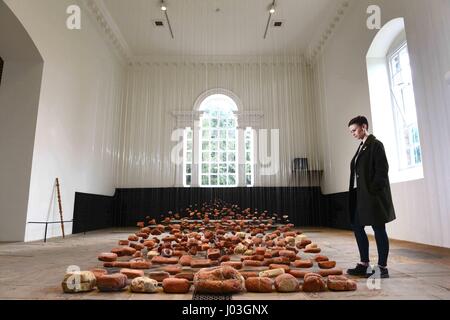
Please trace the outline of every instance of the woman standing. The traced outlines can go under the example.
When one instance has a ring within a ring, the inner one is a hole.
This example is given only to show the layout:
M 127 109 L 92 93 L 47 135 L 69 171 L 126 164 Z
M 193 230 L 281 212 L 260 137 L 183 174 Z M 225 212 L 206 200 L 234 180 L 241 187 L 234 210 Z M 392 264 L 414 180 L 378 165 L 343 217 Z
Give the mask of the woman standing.
M 396 219 L 392 199 L 390 185 L 388 174 L 389 167 L 383 144 L 372 135 L 368 133 L 369 126 L 367 118 L 363 116 L 358 116 L 350 121 L 348 126 L 353 137 L 361 141 L 359 148 L 351 162 L 350 186 L 349 190 L 350 194 L 349 199 L 350 218 L 360 254 L 360 261 L 355 268 L 347 270 L 348 275 L 369 277 L 377 271 L 370 269 L 369 250 L 369 243 L 367 235 L 365 231 L 365 226 L 371 226 L 374 230 L 378 253 L 378 262 L 379 274 L 381 278 L 389 278 L 387 263 L 389 251 L 389 240 L 386 231 L 385 225 Z

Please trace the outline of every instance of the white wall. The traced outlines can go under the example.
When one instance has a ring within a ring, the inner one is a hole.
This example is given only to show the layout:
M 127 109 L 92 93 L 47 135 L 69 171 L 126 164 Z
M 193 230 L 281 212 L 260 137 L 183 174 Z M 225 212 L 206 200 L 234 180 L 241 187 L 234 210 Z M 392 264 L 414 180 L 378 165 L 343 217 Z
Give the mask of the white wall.
M 59 220 L 59 216 L 53 191 L 54 179 L 59 176 L 62 187 L 61 191 L 65 220 L 71 220 L 73 215 L 75 192 L 113 195 L 118 152 L 119 122 L 123 67 L 86 11 L 82 11 L 82 29 L 71 31 L 66 28 L 67 6 L 79 3 L 74 0 L 4 0 L 19 19 L 34 41 L 44 60 L 44 66 L 35 141 L 28 206 L 27 221 Z M 44 238 L 44 226 L 27 224 L 25 240 L 29 241 Z M 54 225 L 49 231 L 49 236 L 57 236 L 61 234 L 59 225 Z M 66 224 L 66 233 L 71 233 L 72 224 Z
M 443 0 L 376 0 L 360 0 L 354 2 L 322 53 L 317 59 L 316 69 L 318 107 L 326 128 L 320 136 L 325 172 L 323 192 L 329 194 L 347 191 L 349 180 L 349 162 L 357 148 L 357 142 L 348 134 L 347 123 L 353 116 L 364 114 L 370 118 L 371 113 L 366 61 L 366 54 L 377 31 L 366 29 L 366 10 L 369 5 L 378 4 L 381 8 L 383 24 L 397 17 L 404 17 L 411 62 L 423 156 L 424 180 L 393 184 L 392 189 L 395 207 L 398 219 L 388 226 L 390 237 L 445 247 L 450 247 L 450 169 L 448 162 L 450 151 L 447 147 L 450 136 L 448 125 L 450 121 L 450 89 L 445 80 L 445 74 L 450 68 L 450 2 Z
M 314 141 L 315 126 L 310 101 L 308 75 L 309 69 L 302 62 L 288 63 L 186 63 L 181 61 L 172 63 L 153 63 L 129 68 L 124 114 L 122 150 L 123 158 L 120 170 L 120 187 L 172 187 L 182 185 L 182 181 L 177 181 L 176 167 L 171 161 L 171 148 L 177 144 L 170 141 L 172 132 L 176 127 L 176 119 L 171 115 L 171 111 L 193 111 L 195 102 L 200 95 L 208 90 L 218 88 L 232 91 L 242 102 L 242 108 L 239 112 L 257 111 L 264 113 L 260 129 L 280 129 L 280 173 L 272 176 L 260 176 L 256 170 L 256 186 L 286 186 L 292 184 L 291 171 L 292 159 L 300 157 L 309 157 L 311 168 L 317 168 L 317 154 Z
M 42 58 L 25 30 L 15 16 L 4 3 L 0 1 L 0 55 L 4 61 L 3 79 L 0 88 L 0 221 L 0 241 L 20 241 L 24 240 L 26 217 L 36 124 L 43 65 Z

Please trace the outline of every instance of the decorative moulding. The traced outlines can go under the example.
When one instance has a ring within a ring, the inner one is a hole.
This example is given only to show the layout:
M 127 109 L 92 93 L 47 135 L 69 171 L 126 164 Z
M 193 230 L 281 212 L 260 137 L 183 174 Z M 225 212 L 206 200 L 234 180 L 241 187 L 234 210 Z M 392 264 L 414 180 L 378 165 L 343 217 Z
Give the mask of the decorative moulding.
M 328 42 L 332 37 L 336 29 L 342 20 L 349 9 L 353 5 L 355 0 L 341 0 L 334 15 L 332 17 L 328 24 L 324 24 L 321 29 L 319 27 L 320 32 L 316 36 L 309 47 L 307 57 L 308 62 L 312 63 L 320 52 L 321 52 Z
M 176 125 L 175 123 L 176 128 L 180 128 L 193 127 L 195 121 L 198 121 L 201 115 L 201 112 L 197 111 L 172 111 L 171 114 L 176 120 Z
M 88 11 L 103 33 L 107 40 L 113 47 L 116 51 L 119 56 L 124 62 L 129 63 L 133 55 L 125 39 L 121 33 L 119 28 L 109 13 L 103 1 L 104 0 L 79 0 L 81 5 Z
M 310 45 L 306 55 L 285 56 L 275 55 L 249 56 L 143 56 L 135 56 L 127 43 L 120 30 L 105 5 L 103 0 L 78 0 L 81 5 L 85 7 L 106 37 L 108 42 L 113 46 L 120 57 L 124 61 L 131 67 L 140 67 L 151 66 L 163 63 L 179 65 L 182 64 L 206 64 L 227 66 L 233 64 L 257 64 L 266 65 L 299 64 L 305 63 L 310 64 L 323 49 L 327 42 L 331 37 L 347 11 L 351 7 L 355 0 L 341 0 L 334 15 L 332 17 L 328 24 L 324 24 Z
M 229 90 L 222 88 L 212 88 L 214 89 L 207 90 L 201 94 L 199 96 L 196 100 L 194 104 L 194 111 L 199 111 L 201 106 L 201 105 L 206 98 L 212 95 L 222 94 L 223 95 L 227 96 L 232 99 L 238 111 L 243 109 L 243 105 L 241 99 L 233 92 Z
M 249 111 L 245 112 L 240 112 L 236 113 L 236 114 L 238 118 L 238 127 L 246 129 L 244 128 L 250 127 L 254 129 L 261 129 L 263 124 L 262 121 L 264 117 L 264 113 L 260 111 Z
M 204 64 L 230 66 L 228 65 L 243 64 L 264 64 L 268 65 L 285 64 L 300 64 L 305 62 L 305 58 L 303 55 L 295 56 L 276 56 L 272 55 L 252 56 L 177 56 L 176 55 L 170 56 L 162 56 L 151 55 L 147 56 L 136 56 L 132 57 L 129 65 L 137 67 L 150 66 L 165 64 L 173 64 L 178 65 L 183 64 L 187 65 L 191 64 L 195 65 Z
M 262 126 L 262 121 L 265 114 L 259 111 L 247 111 L 245 112 L 239 112 L 235 113 L 237 117 L 238 121 L 238 128 L 244 128 L 251 127 L 254 129 L 260 129 Z M 171 111 L 171 114 L 176 120 L 175 128 L 179 128 L 194 127 L 195 121 L 199 121 L 202 112 L 198 111 Z

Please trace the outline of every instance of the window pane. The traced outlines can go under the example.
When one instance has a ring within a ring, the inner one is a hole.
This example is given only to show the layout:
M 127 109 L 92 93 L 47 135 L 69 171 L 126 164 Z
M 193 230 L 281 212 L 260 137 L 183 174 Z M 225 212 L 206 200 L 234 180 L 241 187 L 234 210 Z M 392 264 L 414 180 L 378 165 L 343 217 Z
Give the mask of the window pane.
M 187 175 L 186 178 L 186 185 L 189 186 L 191 185 L 191 175 Z
M 224 175 L 220 175 L 219 178 L 219 185 L 223 186 L 227 185 L 227 177 Z
M 422 162 L 421 149 L 419 145 L 418 147 L 416 147 L 414 151 L 415 157 L 415 162 L 416 164 L 420 164 Z
M 210 126 L 210 120 L 208 119 L 203 119 L 202 123 L 202 127 L 205 128 L 209 128 Z
M 200 148 L 201 162 L 199 166 L 202 186 L 225 186 L 229 184 L 235 185 L 237 180 L 236 174 L 237 168 L 236 164 L 237 156 L 236 152 L 237 146 L 237 139 L 236 129 L 237 119 L 234 114 L 235 105 L 227 106 L 229 103 L 225 98 L 222 102 L 219 97 L 217 100 L 212 99 L 201 106 L 201 111 L 204 112 L 201 119 Z M 193 151 L 189 151 L 191 160 L 193 158 Z M 192 174 L 193 168 L 191 163 L 190 171 Z
M 252 182 L 251 175 L 246 175 L 246 185 L 252 185 Z
M 408 166 L 411 166 L 412 162 L 410 161 L 412 161 L 411 156 L 410 149 L 408 149 L 405 151 L 406 153 L 407 162 Z
M 418 128 L 413 128 L 413 143 L 415 144 L 419 143 L 419 137 Z
M 251 156 L 250 152 L 246 152 L 246 160 L 247 162 L 251 162 Z
M 393 109 L 396 131 L 397 146 L 399 153 L 399 168 L 404 169 L 421 164 L 421 156 L 417 156 L 416 146 L 420 152 L 420 139 L 417 127 L 417 115 L 413 88 L 412 83 L 412 79 L 410 63 L 407 46 L 405 45 L 396 53 L 390 57 L 390 65 L 391 87 L 393 105 Z M 420 158 L 420 162 L 415 161 Z
M 191 174 L 192 172 L 192 165 L 191 164 L 187 164 L 186 167 L 186 172 L 187 174 Z
M 187 157 L 186 161 L 190 163 L 192 163 L 192 153 L 191 152 L 187 152 L 186 157 Z
M 252 168 L 250 164 L 246 164 L 245 167 L 245 172 L 247 173 L 251 173 L 251 170 Z

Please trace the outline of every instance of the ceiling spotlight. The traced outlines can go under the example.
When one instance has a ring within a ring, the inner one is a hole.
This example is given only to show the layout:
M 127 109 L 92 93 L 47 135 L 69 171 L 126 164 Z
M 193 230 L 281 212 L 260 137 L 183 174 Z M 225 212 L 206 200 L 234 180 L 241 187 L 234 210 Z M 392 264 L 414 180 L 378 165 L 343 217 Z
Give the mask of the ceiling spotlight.
M 270 22 L 272 19 L 273 14 L 277 11 L 275 10 L 276 4 L 276 0 L 273 0 L 271 5 L 268 7 L 269 11 L 268 21 L 267 22 L 266 27 L 263 38 L 266 39 L 270 23 Z
M 167 6 L 164 4 L 164 0 L 162 0 L 161 3 L 161 10 L 163 11 L 167 11 Z

